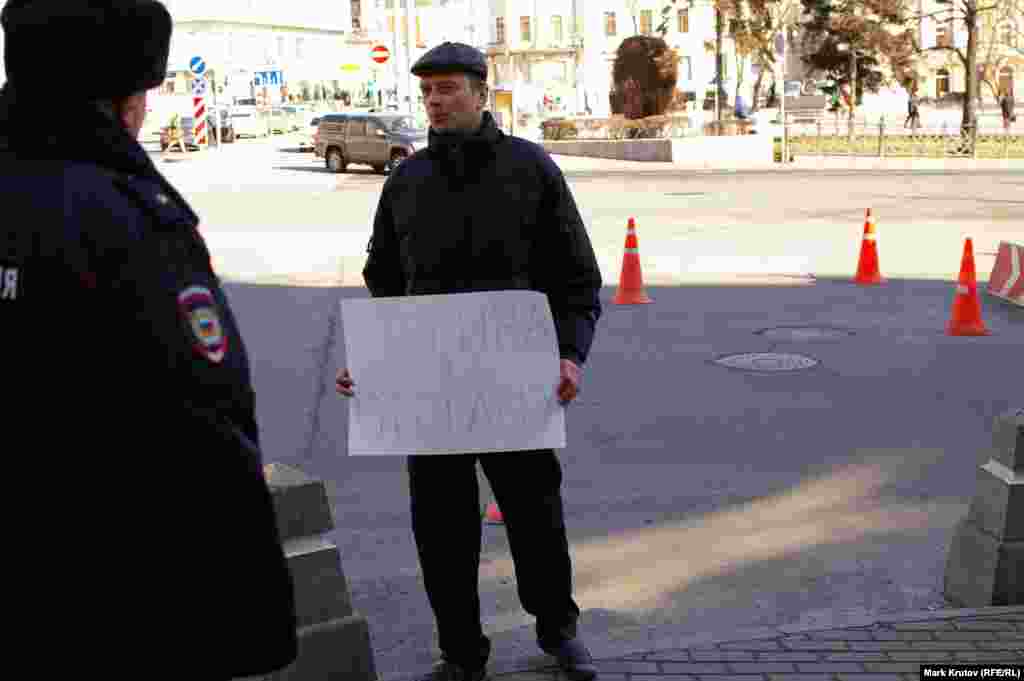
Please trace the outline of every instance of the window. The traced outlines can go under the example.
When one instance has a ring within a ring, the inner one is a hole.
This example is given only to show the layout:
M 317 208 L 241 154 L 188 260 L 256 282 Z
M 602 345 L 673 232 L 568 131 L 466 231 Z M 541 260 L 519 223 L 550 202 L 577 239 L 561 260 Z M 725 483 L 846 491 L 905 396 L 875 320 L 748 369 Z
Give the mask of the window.
M 421 129 L 416 123 L 413 117 L 407 116 L 401 116 L 392 120 L 390 124 L 390 130 L 400 132 L 417 130 Z
M 605 28 L 605 36 L 617 36 L 616 16 L 615 12 L 604 12 Z
M 688 9 L 679 9 L 677 13 L 677 20 L 678 24 L 677 29 L 680 33 L 689 33 L 689 24 Z
M 352 29 L 355 31 L 361 31 L 361 19 L 362 15 L 361 8 L 361 0 L 351 0 L 351 17 Z
M 953 47 L 953 17 L 946 19 L 937 19 L 936 32 L 936 46 L 941 47 Z
M 278 58 L 283 59 L 285 56 L 285 39 L 282 35 L 277 38 L 277 46 Z
M 649 35 L 652 33 L 653 15 L 653 10 L 641 10 L 640 15 L 640 33 L 643 35 Z
M 526 16 L 522 16 L 520 19 L 521 37 L 521 41 L 526 42 L 531 42 L 531 32 L 530 17 Z
M 296 58 L 300 60 L 304 59 L 304 38 L 298 37 L 296 39 L 295 50 L 295 54 Z
M 688 81 L 692 80 L 692 68 L 691 57 L 685 56 L 681 57 L 677 69 L 677 76 L 680 81 Z
M 364 119 L 354 119 L 349 120 L 346 133 L 348 137 L 361 137 L 366 135 L 366 123 Z
M 936 98 L 941 98 L 950 93 L 950 81 L 949 72 L 945 69 L 940 69 L 936 74 Z
M 1012 47 L 1016 47 L 1017 45 L 1015 26 L 1011 23 L 1005 23 L 1002 28 L 1002 42 L 1005 46 Z
M 563 35 L 562 16 L 552 16 L 552 29 L 553 41 L 557 44 L 563 42 Z
M 495 27 L 496 32 L 495 35 L 495 39 L 496 43 L 501 44 L 505 44 L 505 24 L 504 17 L 497 17 Z
M 387 30 L 390 34 L 395 32 L 395 19 L 394 15 L 389 15 L 387 18 Z

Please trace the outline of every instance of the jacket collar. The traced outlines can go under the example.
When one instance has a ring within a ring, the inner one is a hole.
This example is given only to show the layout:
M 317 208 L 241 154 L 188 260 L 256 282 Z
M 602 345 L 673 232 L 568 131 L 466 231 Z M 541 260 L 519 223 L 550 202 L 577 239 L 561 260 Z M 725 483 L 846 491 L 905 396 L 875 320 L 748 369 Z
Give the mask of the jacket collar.
M 92 163 L 117 172 L 163 179 L 143 148 L 119 123 L 111 119 L 90 103 L 74 103 L 61 106 L 55 110 L 45 105 L 31 106 L 25 101 L 20 101 L 16 90 L 9 81 L 0 92 L 0 148 L 14 151 L 18 156 L 28 159 L 76 161 Z
M 505 135 L 497 126 L 490 112 L 484 110 L 480 128 L 473 133 L 438 133 L 431 127 L 428 132 L 428 147 L 434 155 L 447 156 L 450 152 L 459 148 L 464 148 L 476 150 L 489 149 L 501 141 Z

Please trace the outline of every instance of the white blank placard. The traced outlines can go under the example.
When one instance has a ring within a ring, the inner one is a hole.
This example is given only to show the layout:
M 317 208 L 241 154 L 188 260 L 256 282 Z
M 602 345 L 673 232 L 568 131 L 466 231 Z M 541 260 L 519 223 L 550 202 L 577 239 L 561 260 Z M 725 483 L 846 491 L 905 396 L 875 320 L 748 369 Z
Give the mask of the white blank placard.
M 353 379 L 355 395 L 349 401 L 349 455 L 395 455 L 506 452 L 566 447 L 565 408 L 558 402 L 556 392 L 559 376 L 559 349 L 553 319 L 545 294 L 532 291 L 500 291 L 439 295 L 345 300 L 340 302 L 346 361 Z

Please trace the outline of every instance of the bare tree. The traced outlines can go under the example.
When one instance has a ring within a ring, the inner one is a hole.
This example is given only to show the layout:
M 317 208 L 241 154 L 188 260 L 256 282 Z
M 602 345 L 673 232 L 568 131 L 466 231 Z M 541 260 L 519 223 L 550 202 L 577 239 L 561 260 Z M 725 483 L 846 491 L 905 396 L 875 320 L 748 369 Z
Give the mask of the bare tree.
M 979 74 L 979 48 L 985 40 L 982 18 L 991 19 L 998 16 L 1006 0 L 934 0 L 943 7 L 936 11 L 920 15 L 921 19 L 936 22 L 954 29 L 961 25 L 966 33 L 966 44 L 955 39 L 938 44 L 927 46 L 920 46 L 923 52 L 945 51 L 955 54 L 964 68 L 965 88 L 962 110 L 961 132 L 966 138 L 976 131 L 977 121 L 976 106 L 980 98 L 980 82 L 984 77 L 985 66 L 990 63 L 984 59 L 980 62 L 982 68 Z
M 744 70 L 748 58 L 761 67 L 754 86 L 753 97 L 753 106 L 757 108 L 762 81 L 767 70 L 775 71 L 778 66 L 777 57 L 774 47 L 777 36 L 795 24 L 801 8 L 800 0 L 717 0 L 717 4 L 726 19 L 734 42 L 737 61 Z M 742 83 L 742 69 L 738 77 L 737 92 Z

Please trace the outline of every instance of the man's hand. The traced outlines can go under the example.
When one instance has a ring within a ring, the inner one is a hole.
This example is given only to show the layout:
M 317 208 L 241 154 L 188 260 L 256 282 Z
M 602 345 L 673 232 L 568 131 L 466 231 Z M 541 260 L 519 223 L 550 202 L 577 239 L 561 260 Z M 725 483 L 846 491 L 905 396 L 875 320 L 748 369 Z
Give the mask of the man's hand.
M 336 380 L 336 391 L 340 394 L 349 397 L 354 396 L 354 390 L 353 389 L 354 383 L 347 368 L 339 369 Z
M 563 358 L 560 362 L 560 380 L 557 387 L 557 394 L 560 402 L 563 406 L 575 399 L 578 394 L 581 374 L 581 370 L 573 361 Z

